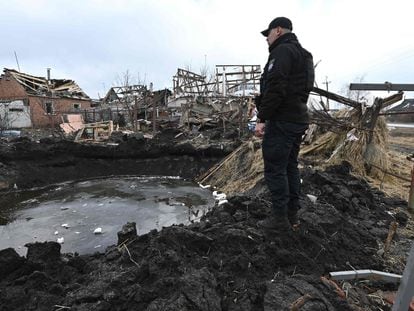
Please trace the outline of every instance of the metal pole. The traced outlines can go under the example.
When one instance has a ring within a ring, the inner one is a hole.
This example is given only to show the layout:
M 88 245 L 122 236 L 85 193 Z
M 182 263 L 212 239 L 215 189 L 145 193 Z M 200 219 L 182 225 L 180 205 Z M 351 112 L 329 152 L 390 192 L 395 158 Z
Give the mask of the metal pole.
M 134 99 L 134 109 L 133 118 L 134 116 L 133 124 L 134 132 L 137 132 L 138 128 L 137 123 L 138 125 L 137 116 L 138 111 L 137 113 L 138 107 L 137 108 L 138 104 L 137 97 L 135 94 Z
M 394 304 L 391 311 L 404 311 L 408 310 L 411 301 L 414 294 L 414 244 L 413 242 L 410 253 L 408 257 L 406 265 L 396 297 Z
M 408 209 L 411 214 L 414 215 L 414 163 L 413 166 L 411 173 L 411 183 L 409 195 L 408 204 Z
M 14 51 L 14 53 L 17 65 L 19 73 L 21 71 L 20 68 L 17 55 L 16 51 Z
M 225 67 L 223 67 L 223 82 L 222 80 L 223 86 L 223 96 L 226 97 L 227 95 L 227 85 L 226 81 L 227 83 L 226 78 Z
M 153 134 L 155 137 L 156 131 L 156 102 L 154 98 L 153 89 L 153 85 L 151 81 L 150 86 L 150 100 L 152 104 L 152 117 L 153 125 Z
M 322 83 L 326 85 L 326 91 L 329 92 L 328 86 L 331 81 L 328 81 L 328 77 L 326 75 L 325 80 L 326 81 Z M 326 101 L 326 108 L 329 112 L 330 109 L 329 104 L 329 99 L 327 96 Z

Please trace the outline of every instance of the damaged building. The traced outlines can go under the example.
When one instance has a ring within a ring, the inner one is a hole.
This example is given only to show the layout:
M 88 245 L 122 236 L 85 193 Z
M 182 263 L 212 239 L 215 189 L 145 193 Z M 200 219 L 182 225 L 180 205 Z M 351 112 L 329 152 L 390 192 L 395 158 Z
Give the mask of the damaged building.
M 55 127 L 61 123 L 63 114 L 78 113 L 82 110 L 91 108 L 93 105 L 92 101 L 86 93 L 77 85 L 75 81 L 67 79 L 50 79 L 50 70 L 47 71 L 47 77 L 39 77 L 24 73 L 11 69 L 5 68 L 0 78 L 0 116 L 3 128 L 17 128 L 32 127 L 36 128 Z
M 178 69 L 176 74 L 173 78 L 173 95 L 169 100 L 168 105 L 172 114 L 181 116 L 180 124 L 191 127 L 194 125 L 200 127 L 221 125 L 224 129 L 227 123 L 237 124 L 241 132 L 244 127 L 245 129 L 248 121 L 252 116 L 254 96 L 258 94 L 259 90 L 261 71 L 260 65 L 216 65 L 215 75 L 209 78 L 205 75 L 201 75 L 184 69 Z
M 112 120 L 120 126 L 124 126 L 128 123 L 132 125 L 134 129 L 139 129 L 141 125 L 150 123 L 148 120 L 169 120 L 169 115 L 167 107 L 168 98 L 172 93 L 167 89 L 152 92 L 152 85 L 149 89 L 146 85 L 136 84 L 132 85 L 115 86 L 111 87 L 102 101 L 102 109 L 109 111 Z

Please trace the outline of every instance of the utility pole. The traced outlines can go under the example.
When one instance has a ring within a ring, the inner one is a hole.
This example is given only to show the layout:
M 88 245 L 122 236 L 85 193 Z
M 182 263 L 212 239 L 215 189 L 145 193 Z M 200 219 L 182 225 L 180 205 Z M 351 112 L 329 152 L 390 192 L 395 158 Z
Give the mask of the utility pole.
M 14 53 L 17 65 L 18 69 L 19 73 L 20 72 L 20 68 L 17 55 L 16 51 L 14 51 Z
M 152 114 L 153 132 L 154 137 L 156 133 L 156 116 L 157 112 L 156 105 L 156 101 L 154 99 L 153 88 L 153 84 L 151 81 L 150 86 L 150 100 L 152 104 Z
M 133 122 L 134 132 L 136 132 L 139 130 L 138 119 L 137 121 L 138 107 L 138 102 L 137 97 L 138 96 L 134 95 L 134 109 L 133 118 L 134 118 Z
M 331 82 L 332 81 L 328 81 L 328 77 L 326 75 L 325 78 L 325 82 L 322 83 L 326 85 L 326 91 L 329 92 L 328 86 Z M 330 107 L 329 106 L 329 100 L 330 99 L 326 98 L 326 108 L 329 112 Z

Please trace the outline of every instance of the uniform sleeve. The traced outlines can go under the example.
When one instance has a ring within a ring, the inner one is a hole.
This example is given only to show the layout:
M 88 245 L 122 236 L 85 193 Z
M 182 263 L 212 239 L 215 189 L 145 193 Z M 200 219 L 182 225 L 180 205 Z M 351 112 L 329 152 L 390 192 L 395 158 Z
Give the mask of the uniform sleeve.
M 292 69 L 292 55 L 287 46 L 281 45 L 276 48 L 270 55 L 267 68 L 266 78 L 266 88 L 262 94 L 258 117 L 263 120 L 268 120 L 273 118 L 277 112 L 278 105 L 281 105 L 286 97 L 288 85 L 288 78 Z

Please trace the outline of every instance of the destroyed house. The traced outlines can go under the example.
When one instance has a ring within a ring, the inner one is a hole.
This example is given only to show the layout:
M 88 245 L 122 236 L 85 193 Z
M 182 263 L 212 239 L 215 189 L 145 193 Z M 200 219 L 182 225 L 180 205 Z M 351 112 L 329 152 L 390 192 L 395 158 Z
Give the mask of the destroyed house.
M 137 100 L 141 100 L 146 94 L 147 90 L 146 86 L 142 85 L 128 85 L 124 86 L 115 86 L 110 88 L 103 100 L 103 103 L 110 106 L 117 106 L 134 105 Z
M 148 90 L 147 86 L 136 84 L 138 85 L 115 86 L 110 88 L 103 100 L 103 105 L 109 107 L 115 117 L 112 119 L 117 123 L 117 118 L 121 116 L 126 119 L 127 122 L 131 122 L 135 119 L 153 119 L 153 108 L 155 105 L 156 111 L 156 119 L 168 119 L 169 115 L 167 109 L 168 96 L 171 96 L 171 91 L 164 89 L 152 92 Z
M 50 79 L 50 71 L 48 71 L 48 78 L 34 76 L 11 69 L 5 68 L 0 78 L 0 105 L 5 109 L 6 103 L 9 103 L 18 101 L 22 103 L 29 116 L 25 116 L 30 120 L 29 124 L 25 121 L 25 127 L 36 127 L 34 128 L 55 127 L 61 123 L 62 115 L 70 113 L 78 113 L 82 110 L 90 108 L 93 102 L 73 80 L 63 79 Z

